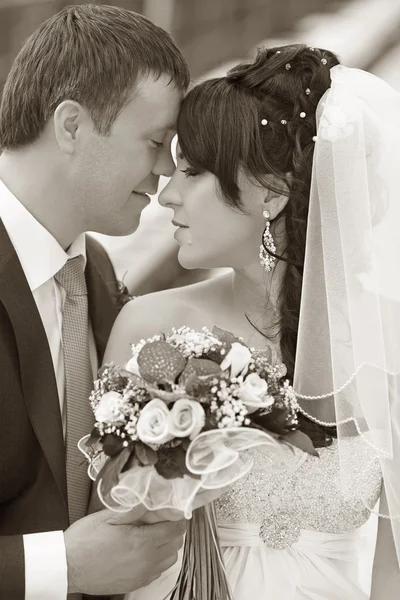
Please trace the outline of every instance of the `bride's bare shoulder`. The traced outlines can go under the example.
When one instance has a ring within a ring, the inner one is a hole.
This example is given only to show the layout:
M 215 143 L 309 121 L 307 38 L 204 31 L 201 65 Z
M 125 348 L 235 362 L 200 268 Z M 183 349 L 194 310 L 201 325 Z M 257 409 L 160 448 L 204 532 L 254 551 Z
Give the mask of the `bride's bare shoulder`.
M 149 338 L 156 334 L 170 331 L 174 327 L 186 325 L 196 328 L 200 328 L 207 324 L 207 308 L 209 301 L 218 282 L 209 280 L 180 288 L 173 288 L 134 298 L 123 307 L 116 320 L 108 343 L 104 360 L 106 362 L 114 361 L 119 364 L 128 360 L 130 356 L 130 344 Z

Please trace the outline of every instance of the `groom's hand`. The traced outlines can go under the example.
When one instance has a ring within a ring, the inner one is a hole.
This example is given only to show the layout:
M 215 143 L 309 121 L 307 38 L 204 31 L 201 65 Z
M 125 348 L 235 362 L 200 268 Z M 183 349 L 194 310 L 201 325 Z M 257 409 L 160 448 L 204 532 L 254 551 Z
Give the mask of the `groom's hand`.
M 68 593 L 78 592 L 91 595 L 123 594 L 141 588 L 157 578 L 177 561 L 177 554 L 183 543 L 183 535 L 185 531 L 185 521 L 161 522 L 149 525 L 135 525 L 131 522 L 140 520 L 144 509 L 140 509 L 137 515 L 132 514 L 130 523 L 122 524 L 115 520 L 115 513 L 108 510 L 101 510 L 74 523 L 64 534 L 66 547 L 68 570 Z

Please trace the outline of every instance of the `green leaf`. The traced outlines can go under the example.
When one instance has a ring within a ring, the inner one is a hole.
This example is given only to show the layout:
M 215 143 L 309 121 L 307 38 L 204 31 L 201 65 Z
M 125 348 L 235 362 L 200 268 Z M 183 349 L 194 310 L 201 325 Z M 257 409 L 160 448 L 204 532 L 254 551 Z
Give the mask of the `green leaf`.
M 180 445 L 178 447 L 160 450 L 158 454 L 158 461 L 155 467 L 159 474 L 166 479 L 172 479 L 181 477 L 185 474 L 191 475 L 186 466 L 185 457 L 186 457 L 186 453 Z
M 283 435 L 290 432 L 288 421 L 289 414 L 288 409 L 276 407 L 267 413 L 263 413 L 262 410 L 249 415 L 250 420 L 268 432 L 271 432 Z
M 224 342 L 229 344 L 238 343 L 239 343 L 246 346 L 246 344 L 232 333 L 216 326 L 214 326 L 212 330 L 212 333 L 219 341 Z
M 104 495 L 109 493 L 113 487 L 119 482 L 119 476 L 122 471 L 132 452 L 132 447 L 126 447 L 117 455 L 108 459 L 99 473 L 96 481 L 97 483 L 102 479 L 102 491 Z
M 311 455 L 319 457 L 319 455 L 312 442 L 310 438 L 303 432 L 299 430 L 295 430 L 280 436 L 281 439 Z
M 102 440 L 102 445 L 104 453 L 108 456 L 112 457 L 116 456 L 123 448 L 123 441 L 120 437 L 113 434 L 106 434 Z
M 143 466 L 155 465 L 158 461 L 158 457 L 157 452 L 145 444 L 139 441 L 135 443 L 135 454 L 138 459 Z
M 91 449 L 93 445 L 94 446 L 101 440 L 101 436 L 98 432 L 96 428 L 93 428 L 91 432 L 90 436 L 86 442 L 85 441 L 85 446 L 89 449 Z

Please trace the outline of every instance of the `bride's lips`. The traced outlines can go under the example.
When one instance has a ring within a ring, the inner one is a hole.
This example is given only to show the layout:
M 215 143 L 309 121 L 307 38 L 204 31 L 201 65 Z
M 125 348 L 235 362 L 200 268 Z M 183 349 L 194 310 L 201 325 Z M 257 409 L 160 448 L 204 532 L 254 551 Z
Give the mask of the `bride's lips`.
M 174 220 L 172 220 L 172 224 L 177 227 L 182 228 L 188 228 L 190 227 Z

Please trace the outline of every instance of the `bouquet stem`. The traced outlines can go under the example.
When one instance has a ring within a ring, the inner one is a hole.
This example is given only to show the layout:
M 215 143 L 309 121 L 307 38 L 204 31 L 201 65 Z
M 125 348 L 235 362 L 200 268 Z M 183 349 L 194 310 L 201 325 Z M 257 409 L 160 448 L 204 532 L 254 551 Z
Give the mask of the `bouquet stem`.
M 184 546 L 181 570 L 176 584 L 169 600 L 233 600 L 229 587 L 218 539 L 215 511 L 212 503 L 206 506 L 195 510 L 189 523 Z

